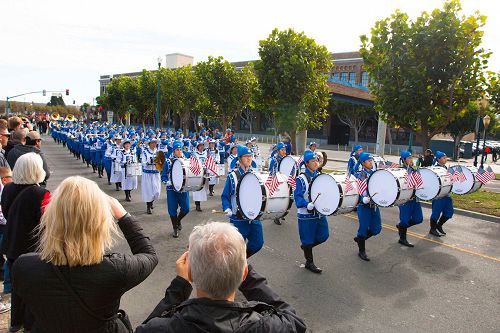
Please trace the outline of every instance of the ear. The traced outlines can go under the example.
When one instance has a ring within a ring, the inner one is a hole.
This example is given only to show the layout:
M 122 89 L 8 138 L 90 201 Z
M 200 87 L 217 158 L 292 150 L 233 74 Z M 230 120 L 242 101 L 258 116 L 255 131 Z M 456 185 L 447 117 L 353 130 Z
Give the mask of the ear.
M 248 265 L 249 264 L 245 263 L 244 271 L 243 272 L 242 281 L 245 281 L 248 274 Z

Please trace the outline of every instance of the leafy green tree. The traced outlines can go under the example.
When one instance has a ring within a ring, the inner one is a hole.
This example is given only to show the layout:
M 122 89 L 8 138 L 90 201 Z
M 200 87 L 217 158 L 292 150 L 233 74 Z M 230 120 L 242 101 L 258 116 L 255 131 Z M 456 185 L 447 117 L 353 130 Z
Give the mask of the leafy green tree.
M 303 33 L 296 32 L 292 29 L 281 31 L 274 29 L 268 38 L 259 42 L 259 50 L 260 60 L 255 62 L 255 70 L 262 92 L 263 101 L 267 108 L 268 112 L 272 112 L 280 130 L 286 130 L 291 134 L 293 143 L 295 143 L 295 134 L 297 130 L 306 130 L 310 128 L 319 128 L 328 114 L 327 109 L 330 98 L 326 81 L 326 76 L 332 66 L 332 59 L 326 47 L 316 44 L 315 40 L 308 37 Z
M 397 11 L 388 18 L 378 21 L 372 29 L 370 37 L 361 36 L 362 47 L 360 51 L 364 59 L 364 67 L 371 76 L 370 90 L 375 97 L 375 108 L 390 125 L 399 126 L 407 130 L 415 131 L 424 148 L 427 148 L 431 137 L 445 130 L 447 125 L 471 102 L 479 99 L 485 87 L 485 70 L 489 53 L 480 47 L 483 34 L 482 28 L 485 23 L 486 17 L 477 13 L 467 17 L 460 15 L 461 7 L 459 0 L 452 0 L 444 3 L 443 8 L 433 10 L 431 14 L 424 12 L 414 21 L 410 21 L 407 14 Z
M 221 57 L 209 57 L 207 61 L 200 62 L 196 65 L 195 74 L 200 81 L 201 93 L 200 99 L 197 104 L 197 108 L 208 120 L 216 120 L 221 124 L 222 128 L 226 128 L 235 118 L 239 116 L 243 108 L 247 106 L 251 103 L 251 97 L 253 89 L 253 85 L 257 82 L 252 71 L 248 69 L 244 69 L 239 71 L 230 63 Z
M 493 109 L 494 113 L 499 114 L 500 114 L 500 72 L 495 73 L 491 72 L 493 73 L 489 73 L 488 80 L 488 87 L 489 103 L 490 105 Z
M 115 77 L 108 85 L 106 95 L 106 100 L 108 108 L 116 113 L 120 123 L 127 112 L 129 104 L 125 97 L 125 88 L 131 79 L 125 76 Z
M 66 106 L 64 101 L 62 97 L 60 96 L 51 96 L 51 98 L 49 102 L 48 101 L 47 106 Z
M 338 101 L 334 101 L 333 98 L 330 103 L 330 114 L 337 116 L 340 122 L 348 126 L 354 131 L 354 138 L 355 142 L 358 142 L 359 134 L 362 129 L 368 120 L 376 118 L 376 114 L 373 107 L 361 105 L 357 105 Z

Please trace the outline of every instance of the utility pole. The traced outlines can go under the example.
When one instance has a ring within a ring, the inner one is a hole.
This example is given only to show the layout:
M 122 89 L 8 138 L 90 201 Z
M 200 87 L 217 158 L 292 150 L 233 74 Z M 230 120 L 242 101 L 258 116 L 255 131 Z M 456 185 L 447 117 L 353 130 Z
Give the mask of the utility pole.
M 379 114 L 377 133 L 376 150 L 376 154 L 382 157 L 384 156 L 385 148 L 386 133 L 387 129 L 387 125 L 381 118 Z

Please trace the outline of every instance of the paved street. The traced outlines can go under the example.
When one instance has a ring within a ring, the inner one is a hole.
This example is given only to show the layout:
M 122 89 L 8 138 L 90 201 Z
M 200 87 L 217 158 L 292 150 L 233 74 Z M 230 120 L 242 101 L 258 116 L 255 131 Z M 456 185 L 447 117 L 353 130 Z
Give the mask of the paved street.
M 293 305 L 305 320 L 311 332 L 499 332 L 500 294 L 500 224 L 464 217 L 457 215 L 445 226 L 448 236 L 437 239 L 427 238 L 429 210 L 424 208 L 425 224 L 411 228 L 408 239 L 417 246 L 412 249 L 401 247 L 397 242 L 398 237 L 395 225 L 398 221 L 398 208 L 382 209 L 384 227 L 381 234 L 367 241 L 367 252 L 372 262 L 363 262 L 356 256 L 357 248 L 352 239 L 357 229 L 357 217 L 353 214 L 329 217 L 330 237 L 328 241 L 315 249 L 315 262 L 325 270 L 321 275 L 312 274 L 301 267 L 303 256 L 299 246 L 295 208 L 293 208 L 281 227 L 269 221 L 264 222 L 265 247 L 249 261 L 267 278 L 272 288 Z M 109 194 L 118 198 L 129 212 L 137 216 L 151 238 L 159 256 L 159 265 L 147 280 L 124 296 L 121 305 L 129 314 L 135 326 L 145 318 L 163 296 L 165 289 L 175 274 L 175 261 L 186 248 L 189 233 L 193 225 L 205 222 L 226 219 L 222 214 L 212 213 L 213 209 L 220 210 L 220 195 L 223 183 L 217 186 L 215 195 L 202 205 L 203 213 L 192 211 L 183 221 L 184 228 L 179 239 L 171 238 L 171 224 L 166 214 L 165 191 L 155 206 L 154 215 L 145 215 L 145 204 L 140 201 L 140 190 L 132 191 L 133 203 L 124 203 L 124 193 L 115 191 L 81 162 L 73 158 L 66 149 L 47 138 L 42 146 L 53 172 L 48 188 L 53 190 L 61 180 L 70 175 L 81 175 L 94 180 Z M 123 239 L 116 246 L 116 251 L 129 251 Z

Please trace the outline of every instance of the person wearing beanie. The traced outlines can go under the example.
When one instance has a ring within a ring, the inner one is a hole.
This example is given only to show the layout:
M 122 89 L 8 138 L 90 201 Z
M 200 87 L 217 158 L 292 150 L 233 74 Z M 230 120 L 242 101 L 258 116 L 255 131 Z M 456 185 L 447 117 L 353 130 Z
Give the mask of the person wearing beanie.
M 194 156 L 199 160 L 200 167 L 201 166 L 205 165 L 205 162 L 207 158 L 207 152 L 205 149 L 205 142 L 203 141 L 199 141 L 196 146 L 196 150 L 193 152 Z M 192 192 L 194 203 L 195 201 L 196 211 L 200 212 L 202 211 L 201 206 L 201 202 L 203 201 L 207 201 L 207 188 L 203 187 L 201 190 Z
M 275 176 L 278 171 L 280 163 L 283 158 L 287 156 L 286 146 L 284 142 L 279 142 L 276 147 L 276 154 L 271 158 L 269 166 L 269 173 L 271 176 Z M 274 223 L 278 225 L 282 225 L 281 219 L 282 220 L 284 220 L 284 216 L 283 218 L 276 218 L 274 219 Z M 288 176 L 290 175 L 285 175 Z
M 447 234 L 443 229 L 444 223 L 448 221 L 453 215 L 454 210 L 453 207 L 453 202 L 451 197 L 448 195 L 441 198 L 439 198 L 432 200 L 432 211 L 430 219 L 430 229 L 429 233 L 434 236 L 439 237 Z M 434 161 L 434 166 L 441 167 L 447 169 L 446 163 L 447 161 L 447 157 L 445 153 L 441 151 L 436 151 Z
M 363 151 L 363 149 L 361 145 L 357 144 L 355 144 L 352 150 L 348 161 L 347 168 L 347 172 L 352 175 L 354 175 L 358 170 L 354 169 L 357 164 L 360 155 Z
M 260 220 L 248 220 L 244 218 L 236 205 L 236 186 L 240 181 L 244 174 L 253 170 L 252 161 L 253 153 L 251 149 L 240 144 L 237 148 L 237 153 L 238 159 L 233 160 L 230 167 L 233 171 L 228 174 L 221 197 L 223 210 L 230 221 L 239 231 L 247 243 L 247 258 L 251 257 L 261 249 L 264 243 L 262 224 Z M 237 166 L 237 161 L 240 164 Z
M 326 216 L 320 215 L 315 208 L 314 201 L 310 201 L 309 194 L 309 187 L 312 179 L 319 174 L 318 168 L 319 164 L 318 158 L 314 152 L 309 150 L 304 152 L 303 161 L 304 159 L 305 169 L 296 179 L 296 187 L 294 193 L 294 198 L 297 209 L 298 224 L 301 246 L 306 260 L 305 264 L 305 268 L 310 271 L 318 274 L 322 272 L 322 269 L 316 266 L 314 262 L 312 248 L 326 241 L 329 237 L 328 222 Z
M 415 246 L 407 241 L 407 229 L 415 225 L 422 223 L 423 219 L 422 208 L 420 203 L 416 197 L 403 204 L 399 206 L 399 212 L 400 222 L 396 226 L 399 232 L 399 243 L 410 248 Z M 401 151 L 400 156 L 400 160 L 403 168 L 405 168 L 409 178 L 414 172 L 418 172 L 415 167 L 413 163 L 413 158 L 411 152 L 407 151 Z
M 365 261 L 370 261 L 366 253 L 365 244 L 367 239 L 380 233 L 382 225 L 381 224 L 381 217 L 379 208 L 371 203 L 371 199 L 366 190 L 360 195 L 360 200 L 357 209 L 359 224 L 357 235 L 354 239 L 358 246 L 359 251 L 358 256 Z M 358 161 L 353 169 L 356 170 L 361 169 L 355 173 L 355 177 L 362 181 L 367 181 L 371 174 L 376 171 L 376 167 L 374 167 L 373 159 L 372 155 L 365 152 L 360 152 Z

